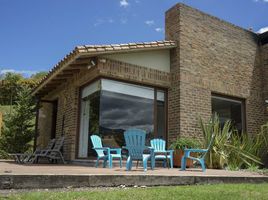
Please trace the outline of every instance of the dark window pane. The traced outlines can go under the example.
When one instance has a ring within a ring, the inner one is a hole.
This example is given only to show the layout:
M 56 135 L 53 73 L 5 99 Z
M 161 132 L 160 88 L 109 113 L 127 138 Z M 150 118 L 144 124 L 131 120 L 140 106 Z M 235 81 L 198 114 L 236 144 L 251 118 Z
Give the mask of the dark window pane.
M 244 119 L 242 110 L 243 106 L 243 101 L 234 100 L 226 98 L 218 97 L 212 97 L 212 113 L 216 113 L 220 116 L 219 117 L 222 127 L 226 120 L 231 120 L 233 127 L 237 129 L 239 133 L 241 133 L 244 127 L 243 126 L 244 122 L 243 119 Z
M 165 102 L 159 101 L 157 101 L 157 125 L 156 123 L 157 129 L 157 133 L 156 137 L 159 138 L 165 139 L 166 130 L 165 125 Z
M 99 120 L 100 102 L 100 91 L 99 91 L 90 95 L 88 101 L 89 99 L 89 131 L 88 133 L 89 137 L 88 137 L 89 139 L 92 134 L 99 134 Z M 92 147 L 93 147 L 91 142 L 90 140 L 88 147 L 88 155 L 90 156 L 94 155 L 95 157 L 95 151 L 92 151 Z
M 122 94 L 106 91 L 102 91 L 101 94 L 100 117 L 100 133 L 102 136 L 104 144 L 111 147 L 120 147 L 124 145 L 124 139 L 123 132 L 130 128 L 137 128 L 145 130 L 149 138 L 153 133 L 153 113 L 154 103 L 153 99 L 142 98 L 140 97 Z
M 93 134 L 98 134 L 99 132 L 99 115 L 100 95 L 100 91 L 98 91 L 91 94 L 81 99 L 80 118 L 80 128 L 79 149 L 79 157 L 87 157 L 91 155 L 95 155 L 92 151 L 92 144 L 90 141 L 90 136 Z

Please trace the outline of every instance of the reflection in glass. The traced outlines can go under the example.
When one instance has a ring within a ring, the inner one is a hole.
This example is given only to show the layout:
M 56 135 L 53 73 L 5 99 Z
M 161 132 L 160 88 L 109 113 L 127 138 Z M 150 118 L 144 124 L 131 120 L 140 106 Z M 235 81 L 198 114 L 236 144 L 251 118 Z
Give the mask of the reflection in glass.
M 120 147 L 124 145 L 124 139 L 123 132 L 130 128 L 138 128 L 146 131 L 149 138 L 153 133 L 153 122 L 154 100 L 140 97 L 122 94 L 106 91 L 102 91 L 101 95 L 100 116 L 100 134 L 102 135 L 104 144 L 111 147 Z
M 239 131 L 237 132 L 241 133 L 243 129 L 243 123 L 244 125 L 243 118 L 244 120 L 243 115 L 242 109 L 243 103 L 242 101 L 235 100 L 219 97 L 213 96 L 212 99 L 212 113 L 217 113 L 219 116 L 220 122 L 222 127 L 226 120 L 231 120 L 232 122 L 233 127 L 234 127 Z
M 81 100 L 81 113 L 80 124 L 79 153 L 79 157 L 88 157 L 88 153 L 93 151 L 92 150 L 92 145 L 89 141 L 89 135 L 94 134 L 99 132 L 99 115 L 100 95 L 100 91 L 98 91 L 86 97 Z
M 156 123 L 157 129 L 157 133 L 156 138 L 166 139 L 165 138 L 166 131 L 165 124 L 165 102 L 161 101 L 157 101 L 157 125 Z
M 165 118 L 166 120 L 165 111 L 165 92 L 154 88 L 137 85 L 105 79 L 101 79 L 86 87 L 81 92 L 81 101 L 79 147 L 78 157 L 88 157 L 95 156 L 95 153 L 92 149 L 92 145 L 88 138 L 93 134 L 100 135 L 104 146 L 113 147 L 120 147 L 124 146 L 124 131 L 130 128 L 138 128 L 146 131 L 147 135 L 147 145 L 149 145 L 149 140 L 156 137 L 161 138 L 165 138 L 166 131 Z

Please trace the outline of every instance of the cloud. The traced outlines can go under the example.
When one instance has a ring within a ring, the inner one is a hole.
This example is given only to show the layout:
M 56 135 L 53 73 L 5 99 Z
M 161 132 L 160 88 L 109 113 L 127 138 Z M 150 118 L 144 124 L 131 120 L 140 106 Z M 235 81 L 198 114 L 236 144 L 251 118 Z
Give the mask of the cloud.
M 120 19 L 120 21 L 122 24 L 126 24 L 128 21 L 128 19 L 127 18 L 124 18 Z
M 255 2 L 261 2 L 268 3 L 268 0 L 252 0 Z
M 103 24 L 104 22 L 104 20 L 102 19 L 97 19 L 95 23 L 94 22 L 94 26 L 98 26 Z
M 155 24 L 154 20 L 146 20 L 145 23 L 146 25 L 151 26 Z
M 111 18 L 103 19 L 100 18 L 99 20 L 98 18 L 94 24 L 95 27 L 106 23 L 114 23 L 115 21 L 115 20 Z
M 164 32 L 164 29 L 159 27 L 154 29 L 156 30 L 154 31 L 159 32 Z
M 129 6 L 130 5 L 128 1 L 126 0 L 120 0 L 120 7 L 124 7 L 125 8 Z
M 1 69 L 0 72 L 0 74 L 12 73 L 16 73 L 21 74 L 24 76 L 29 77 L 32 75 L 37 73 L 39 71 L 27 70 L 22 70 L 8 69 Z
M 114 20 L 112 19 L 108 19 L 108 23 L 114 23 Z
M 260 34 L 268 31 L 268 26 L 266 27 L 264 27 L 258 30 L 258 31 L 256 32 Z M 267 1 L 268 1 L 268 0 L 267 0 Z

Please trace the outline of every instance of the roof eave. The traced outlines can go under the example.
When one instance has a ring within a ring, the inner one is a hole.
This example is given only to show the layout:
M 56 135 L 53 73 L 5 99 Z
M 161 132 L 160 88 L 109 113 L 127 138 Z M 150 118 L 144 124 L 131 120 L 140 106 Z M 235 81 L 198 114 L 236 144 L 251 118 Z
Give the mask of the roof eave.
M 150 51 L 154 50 L 171 49 L 176 47 L 176 43 L 173 41 L 165 41 L 167 42 L 157 43 L 157 42 L 137 44 L 133 45 L 132 49 L 130 44 L 126 44 L 124 49 L 124 44 L 122 45 L 107 45 L 99 46 L 100 48 L 99 47 L 98 49 L 98 45 L 92 46 L 77 46 L 71 53 L 67 55 L 56 65 L 49 71 L 48 75 L 44 77 L 32 92 L 33 95 L 37 95 L 40 90 L 55 77 L 64 70 L 64 69 L 78 58 L 83 57 L 92 57 L 106 54 L 127 53 L 131 52 Z

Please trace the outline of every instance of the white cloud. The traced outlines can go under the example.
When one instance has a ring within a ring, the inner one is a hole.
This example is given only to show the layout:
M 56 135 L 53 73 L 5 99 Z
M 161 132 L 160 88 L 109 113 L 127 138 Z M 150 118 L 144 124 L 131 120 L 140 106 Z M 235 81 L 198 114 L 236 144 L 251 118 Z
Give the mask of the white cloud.
M 159 32 L 164 32 L 164 29 L 159 27 L 154 29 L 156 30 L 154 31 Z
M 121 21 L 120 22 L 123 24 L 127 24 L 128 20 L 127 18 L 123 18 L 119 20 Z
M 102 19 L 97 19 L 95 23 L 94 22 L 94 26 L 98 26 L 104 23 L 104 20 Z
M 108 19 L 109 24 L 110 23 L 114 23 L 114 20 L 112 19 Z
M 154 20 L 146 20 L 145 23 L 146 25 L 151 26 L 155 24 Z
M 268 31 L 268 26 L 266 27 L 264 27 L 258 30 L 257 33 L 261 33 L 260 34 Z M 267 1 L 268 1 L 268 0 L 267 0 Z
M 125 8 L 129 6 L 130 5 L 128 1 L 126 0 L 120 0 L 120 7 L 124 7 Z
M 8 69 L 1 69 L 0 72 L 0 74 L 12 73 L 16 73 L 21 74 L 24 76 L 28 77 L 38 72 L 39 71 L 27 70 L 22 70 Z
M 115 22 L 114 19 L 110 18 L 106 19 L 100 19 L 102 18 L 98 19 L 97 19 L 95 23 L 93 24 L 95 27 L 106 23 L 114 23 Z
M 261 2 L 268 3 L 268 0 L 252 0 L 255 2 Z

